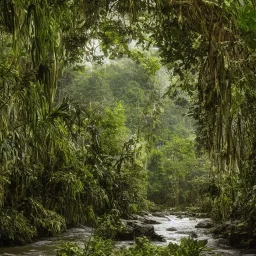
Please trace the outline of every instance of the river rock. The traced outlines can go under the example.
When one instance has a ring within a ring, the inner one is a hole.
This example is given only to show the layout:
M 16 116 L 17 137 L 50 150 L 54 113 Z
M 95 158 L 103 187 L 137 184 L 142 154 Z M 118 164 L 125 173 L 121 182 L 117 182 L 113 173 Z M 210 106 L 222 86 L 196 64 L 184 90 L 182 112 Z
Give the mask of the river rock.
M 141 216 L 136 214 L 130 214 L 129 217 L 130 220 L 139 220 L 141 221 L 145 218 Z
M 198 237 L 196 233 L 193 231 L 191 232 L 190 232 L 189 236 L 192 238 L 197 238 Z
M 205 220 L 200 222 L 194 227 L 199 228 L 212 228 L 214 226 L 212 222 L 212 221 L 209 220 Z
M 140 215 L 145 216 L 152 216 L 152 214 L 146 211 L 142 211 L 141 210 Z
M 242 222 L 238 220 L 236 221 L 228 221 L 221 223 L 223 224 L 218 225 L 212 229 L 212 233 L 215 234 L 215 237 L 220 238 L 222 238 L 227 240 L 229 245 L 233 247 L 240 248 L 248 247 L 249 248 L 255 248 L 256 246 L 256 236 L 250 236 L 248 231 L 248 227 Z
M 132 227 L 128 226 L 126 226 L 126 227 L 117 233 L 115 239 L 121 241 L 129 241 L 134 240 L 134 231 Z
M 166 239 L 162 236 L 154 232 L 150 238 L 152 241 L 165 242 L 166 242 Z
M 229 246 L 229 243 L 227 239 L 223 238 L 219 238 L 215 240 L 217 245 L 221 247 L 222 245 L 222 247 L 225 246 Z
M 170 228 L 165 229 L 168 231 L 176 231 L 178 230 L 174 227 L 170 227 Z
M 118 234 L 116 238 L 118 240 L 132 240 L 136 237 L 146 236 L 148 238 L 155 241 L 159 241 L 164 242 L 165 240 L 162 236 L 155 233 L 154 226 L 151 224 L 146 224 L 139 220 L 122 220 L 123 224 L 126 228 L 125 228 L 120 232 Z
M 134 232 L 135 236 L 145 236 L 150 237 L 154 232 L 154 226 L 152 225 L 145 224 L 139 223 L 135 223 L 133 227 L 134 227 Z
M 240 232 L 236 231 L 231 233 L 230 232 L 228 239 L 229 243 L 232 247 L 241 248 L 245 247 L 246 243 L 249 248 L 250 246 L 249 241 L 250 243 L 250 238 L 248 234 L 248 232 Z
M 151 214 L 153 215 L 153 216 L 165 218 L 166 216 L 166 214 L 162 212 L 155 212 Z
M 149 224 L 142 224 L 135 223 L 134 228 L 134 233 L 135 237 L 145 236 L 152 240 L 157 241 L 159 241 L 164 242 L 165 240 L 162 236 L 157 234 L 154 230 L 154 226 Z
M 141 215 L 134 214 L 130 214 L 129 216 L 129 220 L 130 218 L 131 222 L 134 222 L 134 220 L 137 220 L 143 223 L 148 224 L 161 224 L 161 223 L 149 217 L 154 217 L 151 214 L 143 211 L 142 210 Z
M 161 224 L 161 223 L 153 219 L 148 218 L 144 218 L 143 223 L 148 224 Z

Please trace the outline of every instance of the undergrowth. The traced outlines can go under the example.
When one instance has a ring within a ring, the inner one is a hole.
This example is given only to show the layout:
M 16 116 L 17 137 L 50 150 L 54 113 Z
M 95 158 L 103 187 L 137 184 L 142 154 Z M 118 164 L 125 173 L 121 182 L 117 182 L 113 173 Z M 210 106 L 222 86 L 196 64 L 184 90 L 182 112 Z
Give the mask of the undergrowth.
M 86 243 L 84 248 L 79 247 L 76 243 L 70 243 L 66 244 L 59 248 L 57 252 L 57 256 L 154 256 L 198 256 L 203 254 L 201 253 L 205 250 L 206 240 L 201 240 L 197 241 L 190 238 L 182 238 L 180 245 L 169 243 L 169 245 L 165 247 L 152 244 L 150 242 L 147 238 L 143 237 L 137 238 L 135 242 L 135 246 L 130 247 L 126 248 L 117 248 L 112 240 L 107 239 L 103 239 L 99 237 L 95 237 Z

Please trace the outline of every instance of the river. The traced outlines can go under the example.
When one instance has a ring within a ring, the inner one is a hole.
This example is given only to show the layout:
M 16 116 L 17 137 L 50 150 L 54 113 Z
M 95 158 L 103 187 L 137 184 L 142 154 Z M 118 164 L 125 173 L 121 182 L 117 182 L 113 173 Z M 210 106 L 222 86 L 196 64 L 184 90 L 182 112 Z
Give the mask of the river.
M 224 239 L 214 239 L 207 229 L 199 229 L 195 228 L 196 224 L 201 221 L 207 219 L 200 219 L 194 218 L 192 219 L 187 217 L 183 218 L 179 218 L 171 214 L 168 218 L 151 216 L 150 219 L 153 219 L 161 223 L 154 225 L 155 231 L 166 239 L 167 242 L 157 244 L 161 245 L 165 245 L 170 242 L 178 243 L 182 237 L 188 237 L 189 233 L 193 232 L 197 234 L 197 239 L 207 239 L 208 243 L 207 246 L 213 250 L 207 255 L 219 255 L 250 256 L 256 256 L 256 252 L 251 251 L 239 250 L 230 247 L 226 245 Z M 23 255 L 32 256 L 52 256 L 56 255 L 56 251 L 59 245 L 70 241 L 78 243 L 82 246 L 85 240 L 91 237 L 92 229 L 88 227 L 82 227 L 78 228 L 74 228 L 70 229 L 66 232 L 57 237 L 45 238 L 41 240 L 31 244 L 24 246 L 8 247 L 4 247 L 0 248 L 0 255 L 7 256 L 25 256 Z M 133 244 L 131 241 L 123 241 L 121 242 L 117 242 L 117 246 L 125 246 Z M 173 228 L 177 231 L 167 231 L 168 228 Z

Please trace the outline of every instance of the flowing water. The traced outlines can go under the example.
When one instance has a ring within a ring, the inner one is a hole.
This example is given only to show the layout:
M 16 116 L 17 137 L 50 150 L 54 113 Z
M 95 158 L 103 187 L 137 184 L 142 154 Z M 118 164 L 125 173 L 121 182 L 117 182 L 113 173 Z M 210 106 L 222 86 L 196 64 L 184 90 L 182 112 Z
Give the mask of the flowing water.
M 208 219 L 184 218 L 180 218 L 171 215 L 167 218 L 161 217 L 155 217 L 151 216 L 150 218 L 160 222 L 160 224 L 154 225 L 156 233 L 163 236 L 168 242 L 162 243 L 158 242 L 157 244 L 161 245 L 165 245 L 170 242 L 178 243 L 182 237 L 188 237 L 192 232 L 197 235 L 197 239 L 207 239 L 208 241 L 207 246 L 213 249 L 208 255 L 219 255 L 250 256 L 256 256 L 256 252 L 250 251 L 244 251 L 231 248 L 224 243 L 226 242 L 222 239 L 214 239 L 207 229 L 199 229 L 195 228 L 196 224 L 200 221 Z M 0 255 L 7 256 L 25 256 L 23 255 L 32 256 L 52 256 L 56 255 L 57 247 L 66 242 L 76 242 L 82 246 L 84 243 L 84 241 L 90 237 L 92 232 L 91 228 L 85 227 L 81 227 L 79 228 L 74 228 L 69 230 L 58 237 L 41 239 L 40 241 L 24 246 L 4 248 L 0 248 Z M 123 241 L 116 244 L 119 246 L 127 246 L 133 243 L 130 241 Z M 176 231 L 167 231 L 168 228 L 176 229 Z
M 209 231 L 209 229 L 197 228 L 195 227 L 199 222 L 209 220 L 209 219 L 188 218 L 188 217 L 183 218 L 179 218 L 175 216 L 168 216 L 168 219 L 164 220 L 158 217 L 154 217 L 155 221 L 156 220 L 162 223 L 158 225 L 154 225 L 156 233 L 162 235 L 167 241 L 166 243 L 172 242 L 173 243 L 178 243 L 182 237 L 188 237 L 192 234 L 196 234 L 198 240 L 208 240 L 207 246 L 212 250 L 206 255 L 221 255 L 226 256 L 224 255 L 247 256 L 255 256 L 256 252 L 241 250 L 234 249 L 227 245 L 227 241 L 224 239 L 214 239 L 212 235 Z M 172 227 L 178 231 L 167 231 L 167 229 Z
M 28 245 L 23 246 L 7 247 L 0 247 L 0 255 L 9 256 L 18 256 L 22 255 L 35 256 L 56 256 L 56 251 L 59 246 L 64 243 L 69 242 L 75 242 L 82 246 L 83 246 L 84 242 L 85 241 L 91 236 L 92 230 L 91 228 L 87 227 L 83 227 L 79 228 L 72 228 L 67 231 L 59 236 L 57 237 L 43 238 L 39 241 Z

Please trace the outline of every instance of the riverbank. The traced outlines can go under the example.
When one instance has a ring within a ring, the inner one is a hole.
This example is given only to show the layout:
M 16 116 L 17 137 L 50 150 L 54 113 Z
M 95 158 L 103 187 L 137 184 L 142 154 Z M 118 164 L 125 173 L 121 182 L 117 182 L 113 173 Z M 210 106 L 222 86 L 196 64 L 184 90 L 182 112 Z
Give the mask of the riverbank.
M 213 237 L 208 228 L 195 228 L 202 221 L 210 221 L 210 218 L 182 217 L 175 215 L 167 215 L 161 212 L 162 216 L 146 215 L 147 218 L 158 223 L 159 224 L 152 224 L 156 233 L 164 238 L 165 242 L 155 241 L 151 243 L 161 246 L 166 246 L 169 242 L 178 244 L 181 238 L 190 237 L 194 234 L 198 240 L 206 240 L 208 241 L 207 245 L 211 250 L 209 255 L 231 255 L 240 256 L 244 255 L 249 256 L 256 255 L 255 251 L 235 249 L 227 245 L 225 240 L 220 238 L 216 239 Z M 92 233 L 92 229 L 88 227 L 78 227 L 80 228 L 69 229 L 68 231 L 57 237 L 45 238 L 35 243 L 25 246 L 5 248 L 0 248 L 0 255 L 7 256 L 19 256 L 23 255 L 36 256 L 55 256 L 58 247 L 65 242 L 73 242 L 77 243 L 81 246 L 83 246 L 85 240 L 89 239 Z M 115 246 L 122 247 L 131 246 L 135 242 L 130 240 L 124 241 L 117 241 Z M 156 215 L 161 214 L 156 212 Z

